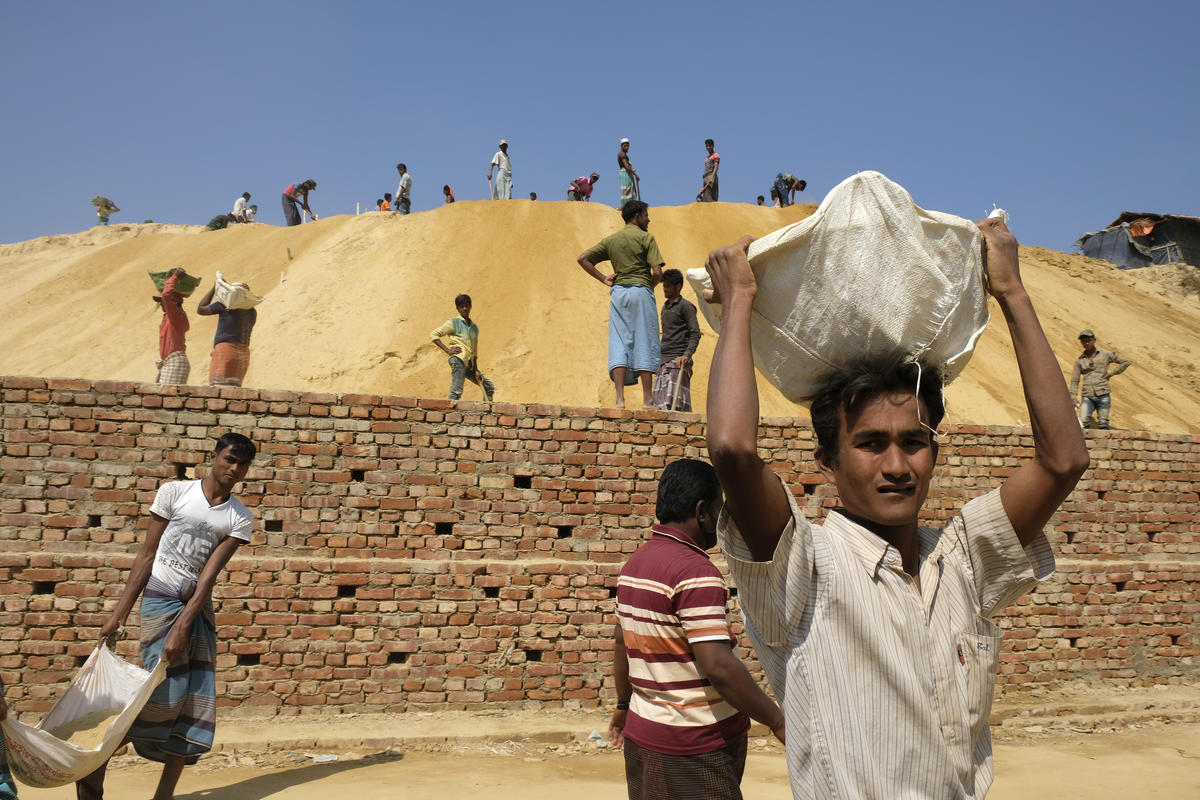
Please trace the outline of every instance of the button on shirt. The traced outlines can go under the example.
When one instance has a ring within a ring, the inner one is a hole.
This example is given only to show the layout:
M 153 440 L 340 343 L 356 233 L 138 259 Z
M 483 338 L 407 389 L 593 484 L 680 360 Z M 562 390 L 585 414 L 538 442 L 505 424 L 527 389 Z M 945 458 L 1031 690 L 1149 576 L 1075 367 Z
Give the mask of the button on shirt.
M 788 491 L 792 515 L 770 562 L 755 562 L 731 518 L 723 512 L 717 533 L 739 591 L 746 627 L 785 715 L 788 735 L 787 758 L 793 796 L 808 798 L 982 798 L 993 778 L 988 722 L 1003 633 L 989 619 L 1053 571 L 1054 559 L 1043 535 L 1023 549 L 1005 514 L 997 489 L 971 501 L 941 531 L 922 527 L 919 532 L 920 590 L 903 568 L 901 554 L 884 540 L 834 511 L 822 527 L 808 523 Z
M 1132 362 L 1116 353 L 1097 348 L 1091 356 L 1083 353 L 1074 363 L 1069 390 L 1071 396 L 1075 398 L 1082 376 L 1083 397 L 1098 397 L 1111 394 L 1107 378 L 1125 371 Z M 1116 368 L 1109 372 L 1109 366 L 1114 364 Z

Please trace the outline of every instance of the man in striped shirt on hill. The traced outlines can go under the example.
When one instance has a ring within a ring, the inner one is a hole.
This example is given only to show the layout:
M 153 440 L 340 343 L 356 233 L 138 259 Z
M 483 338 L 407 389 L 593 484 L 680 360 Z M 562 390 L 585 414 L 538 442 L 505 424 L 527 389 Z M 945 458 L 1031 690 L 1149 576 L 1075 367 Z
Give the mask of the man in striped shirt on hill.
M 784 741 L 783 716 L 777 705 L 763 693 L 731 650 L 735 642 L 726 617 L 727 590 L 720 572 L 704 551 L 716 545 L 716 523 L 724 502 L 715 472 L 707 462 L 681 459 L 665 467 L 658 488 L 655 514 L 659 520 L 650 538 L 624 565 L 618 582 L 614 670 L 618 702 L 608 731 L 614 747 L 624 746 L 628 792 L 631 800 L 721 800 L 741 797 L 739 786 L 744 767 L 750 717 L 768 726 L 780 741 Z
M 719 522 L 720 543 L 736 582 L 747 630 L 787 719 L 787 761 L 794 798 L 894 798 L 942 800 L 982 798 L 993 780 L 989 717 L 1003 634 L 990 619 L 1054 570 L 1054 558 L 1042 529 L 1088 467 L 1089 457 L 1064 381 L 1020 277 L 1017 242 L 1001 218 L 979 222 L 985 243 L 988 285 L 1007 322 L 1027 400 L 1035 452 L 997 488 L 969 501 L 940 530 L 918 525 L 939 450 L 935 430 L 943 414 L 941 381 L 935 366 L 920 367 L 904 354 L 886 360 L 866 359 L 837 373 L 812 401 L 811 414 L 818 443 L 815 457 L 821 473 L 836 486 L 840 505 L 818 525 L 810 523 L 775 471 L 758 455 L 758 400 L 750 337 L 756 283 L 745 253 L 751 239 L 711 253 L 706 264 L 723 307 L 722 328 L 710 370 L 707 445 L 728 502 Z

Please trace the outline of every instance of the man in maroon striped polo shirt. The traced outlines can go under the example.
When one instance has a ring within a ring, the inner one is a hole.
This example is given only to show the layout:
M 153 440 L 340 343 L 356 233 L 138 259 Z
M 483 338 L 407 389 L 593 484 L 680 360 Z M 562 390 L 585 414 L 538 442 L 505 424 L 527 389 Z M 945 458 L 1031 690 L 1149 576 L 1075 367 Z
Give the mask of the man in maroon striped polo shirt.
M 628 789 L 630 800 L 669 800 L 741 798 L 739 786 L 745 763 L 747 736 L 751 718 L 768 726 L 780 741 L 784 741 L 783 715 L 777 705 L 761 690 L 732 651 L 735 642 L 726 617 L 727 592 L 721 573 L 704 551 L 716 545 L 716 524 L 723 505 L 723 494 L 711 464 L 687 458 L 667 465 L 660 479 L 652 537 L 625 563 L 618 582 L 614 670 L 618 702 L 608 730 L 613 746 L 624 746 Z

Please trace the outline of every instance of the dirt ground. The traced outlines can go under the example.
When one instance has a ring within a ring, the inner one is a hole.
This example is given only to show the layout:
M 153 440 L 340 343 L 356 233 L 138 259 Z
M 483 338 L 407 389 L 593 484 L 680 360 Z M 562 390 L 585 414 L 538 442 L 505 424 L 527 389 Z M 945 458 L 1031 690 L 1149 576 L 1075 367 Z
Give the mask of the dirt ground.
M 588 741 L 602 731 L 608 716 L 596 711 L 519 711 L 505 714 L 456 712 L 305 718 L 237 719 L 218 727 L 218 748 L 184 773 L 176 800 L 324 800 L 339 793 L 359 799 L 435 797 L 444 800 L 526 800 L 530 797 L 624 798 L 623 756 L 600 741 Z M 1120 690 L 1081 687 L 999 701 L 995 712 L 1004 722 L 994 726 L 996 780 L 989 795 L 992 800 L 1146 798 L 1200 797 L 1200 686 Z M 742 790 L 748 799 L 783 800 L 790 797 L 782 748 L 755 726 Z M 135 756 L 118 755 L 110 765 L 107 796 L 123 800 L 151 797 L 159 769 Z M 67 800 L 74 797 L 73 787 L 37 790 L 22 788 L 20 796 L 28 800 Z

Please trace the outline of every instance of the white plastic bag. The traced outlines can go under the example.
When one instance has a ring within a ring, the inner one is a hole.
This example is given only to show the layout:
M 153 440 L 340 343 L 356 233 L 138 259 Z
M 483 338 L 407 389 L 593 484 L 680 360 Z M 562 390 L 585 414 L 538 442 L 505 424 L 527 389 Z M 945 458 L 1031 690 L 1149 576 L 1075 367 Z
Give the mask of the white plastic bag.
M 904 352 L 914 359 L 941 366 L 947 384 L 963 370 L 989 320 L 982 262 L 982 235 L 974 223 L 953 215 L 919 209 L 905 190 L 878 172 L 861 172 L 832 189 L 812 216 L 758 239 L 749 248 L 749 259 L 759 287 L 750 324 L 755 364 L 760 373 L 793 402 L 808 401 L 833 372 L 867 356 Z M 691 269 L 687 276 L 698 296 L 712 286 L 705 269 Z M 708 323 L 719 332 L 721 307 L 700 302 Z
M 222 303 L 228 310 L 245 309 L 252 308 L 263 301 L 262 297 L 252 293 L 242 284 L 231 283 L 226 280 L 221 272 L 217 272 L 213 301 Z
M 151 673 L 121 659 L 103 643 L 95 649 L 62 695 L 38 725 L 30 726 L 18 721 L 12 713 L 1 724 L 8 752 L 8 762 L 14 776 L 27 786 L 43 788 L 61 786 L 85 777 L 107 761 L 120 744 L 150 695 L 165 676 L 166 661 L 161 659 Z M 108 723 L 97 743 L 87 748 L 59 738 L 52 731 L 63 732 L 74 723 L 87 723 L 89 715 L 96 721 L 93 736 L 100 736 L 99 723 L 118 710 L 119 714 Z

